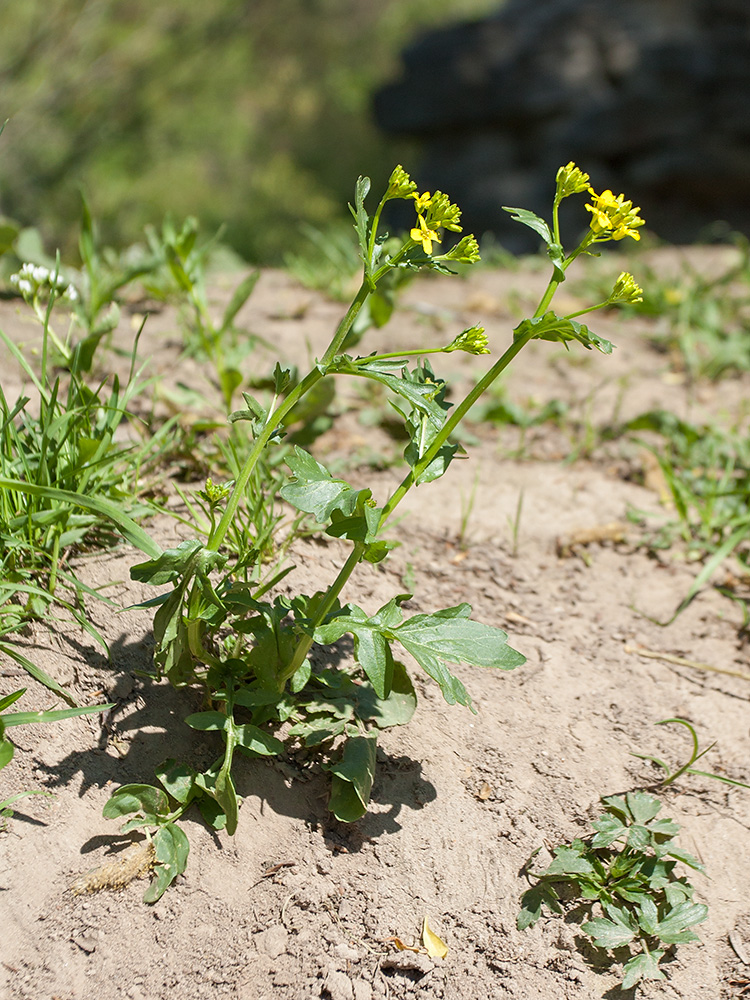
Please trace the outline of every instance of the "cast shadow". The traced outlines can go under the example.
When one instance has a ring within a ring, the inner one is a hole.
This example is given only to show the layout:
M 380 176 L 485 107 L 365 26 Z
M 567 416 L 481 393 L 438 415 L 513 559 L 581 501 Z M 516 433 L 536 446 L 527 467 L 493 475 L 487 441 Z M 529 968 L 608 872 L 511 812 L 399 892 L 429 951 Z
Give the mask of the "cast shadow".
M 150 642 L 128 642 L 123 635 L 110 645 L 111 660 L 69 635 L 64 639 L 95 672 L 111 675 L 111 684 L 104 683 L 105 695 L 115 706 L 104 714 L 87 716 L 90 725 L 97 727 L 97 746 L 72 750 L 55 764 L 34 761 L 43 787 L 51 791 L 68 785 L 80 775 L 79 797 L 92 788 L 137 783 L 159 785 L 154 769 L 171 757 L 202 772 L 222 754 L 222 740 L 217 733 L 192 730 L 184 721 L 187 716 L 205 708 L 202 692 L 195 688 L 174 689 L 167 681 L 143 676 L 152 670 Z M 284 754 L 274 758 L 247 758 L 236 755 L 233 771 L 239 797 L 259 796 L 263 808 L 319 828 L 334 846 L 338 843 L 352 852 L 371 840 L 400 831 L 399 816 L 404 808 L 419 809 L 436 798 L 436 788 L 423 777 L 421 764 L 407 756 L 392 756 L 379 749 L 377 772 L 371 800 L 375 808 L 354 824 L 342 824 L 332 818 L 327 809 L 329 778 L 316 764 L 300 769 L 297 754 Z M 351 651 L 343 644 L 317 652 L 329 667 L 349 658 Z M 83 850 L 111 844 L 121 844 L 123 839 L 114 833 L 91 838 Z M 196 810 L 191 810 L 185 821 L 200 822 Z M 217 843 L 215 831 L 209 830 Z

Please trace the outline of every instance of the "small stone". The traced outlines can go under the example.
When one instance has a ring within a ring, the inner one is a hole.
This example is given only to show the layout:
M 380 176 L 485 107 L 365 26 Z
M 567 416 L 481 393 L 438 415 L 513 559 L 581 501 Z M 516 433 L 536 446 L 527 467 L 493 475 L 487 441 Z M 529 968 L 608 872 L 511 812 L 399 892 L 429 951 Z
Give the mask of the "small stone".
M 324 988 L 330 996 L 331 1000 L 354 1000 L 354 990 L 350 979 L 346 974 L 340 971 L 331 969 L 328 973 L 325 982 Z
M 71 941 L 79 947 L 84 953 L 89 954 L 93 953 L 96 949 L 97 945 L 97 941 L 92 935 L 81 934 L 71 937 Z
M 381 964 L 381 969 L 392 969 L 402 971 L 416 971 L 424 975 L 436 968 L 434 962 L 425 954 L 408 951 L 403 951 L 386 957 Z
M 372 1000 L 373 996 L 373 992 L 372 987 L 369 982 L 359 979 L 354 982 L 354 1000 Z
M 288 944 L 288 931 L 281 925 L 273 925 L 265 930 L 253 936 L 253 940 L 258 951 L 272 958 L 276 958 L 286 952 Z
M 337 945 L 333 949 L 333 954 L 337 957 L 349 962 L 355 962 L 359 960 L 360 956 L 358 951 L 353 948 L 347 943 L 342 943 Z

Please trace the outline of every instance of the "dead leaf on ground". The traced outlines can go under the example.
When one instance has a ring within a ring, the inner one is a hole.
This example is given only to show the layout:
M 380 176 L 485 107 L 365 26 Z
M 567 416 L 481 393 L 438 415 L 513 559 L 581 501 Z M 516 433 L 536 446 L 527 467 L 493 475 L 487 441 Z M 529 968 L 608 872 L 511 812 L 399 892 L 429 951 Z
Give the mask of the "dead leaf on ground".
M 427 917 L 425 916 L 422 931 L 422 943 L 428 954 L 431 957 L 445 958 L 448 953 L 448 946 L 433 932 L 429 926 Z
M 568 535 L 558 537 L 556 545 L 558 557 L 566 558 L 576 554 L 576 550 L 592 544 L 600 544 L 604 542 L 626 542 L 626 534 L 628 526 L 622 522 L 610 522 L 603 525 L 597 525 L 572 532 Z

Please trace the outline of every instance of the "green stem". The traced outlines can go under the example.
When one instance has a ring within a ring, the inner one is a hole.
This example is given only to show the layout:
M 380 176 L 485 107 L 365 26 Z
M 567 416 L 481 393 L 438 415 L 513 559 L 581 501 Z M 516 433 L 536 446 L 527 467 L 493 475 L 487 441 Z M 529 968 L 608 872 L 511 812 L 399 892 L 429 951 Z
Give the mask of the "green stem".
M 357 542 L 337 576 L 328 589 L 324 600 L 318 609 L 315 618 L 316 626 L 323 622 L 326 616 L 332 609 L 339 595 L 352 573 L 363 557 L 366 547 L 363 543 Z M 304 661 L 314 641 L 312 636 L 305 635 L 300 640 L 291 661 L 278 677 L 278 681 L 281 691 L 289 679 L 296 673 Z
M 381 528 L 396 507 L 437 455 L 452 433 L 471 408 L 523 348 L 535 336 L 532 328 L 508 348 L 501 357 L 475 385 L 463 400 L 455 408 L 430 446 L 392 494 L 384 506 L 380 522 Z
M 220 520 L 205 546 L 210 551 L 218 551 L 225 538 L 254 469 L 270 439 L 281 421 L 292 409 L 301 397 L 306 393 L 323 377 L 323 373 L 319 368 L 315 368 L 294 388 L 275 410 L 269 411 L 265 426 L 256 439 L 254 446 L 241 470 Z
M 531 329 L 512 344 L 458 405 L 431 445 L 387 501 L 383 509 L 379 525 L 379 530 L 399 503 L 436 456 L 451 434 L 474 404 L 533 337 L 535 332 Z M 316 627 L 324 620 L 354 570 L 364 556 L 367 547 L 361 543 L 357 543 L 334 581 L 329 588 L 325 599 L 315 617 Z M 312 636 L 305 636 L 298 645 L 292 660 L 279 679 L 284 684 L 302 664 L 313 642 Z M 537 318 L 545 312 L 560 282 L 553 277 L 550 282 L 532 318 Z

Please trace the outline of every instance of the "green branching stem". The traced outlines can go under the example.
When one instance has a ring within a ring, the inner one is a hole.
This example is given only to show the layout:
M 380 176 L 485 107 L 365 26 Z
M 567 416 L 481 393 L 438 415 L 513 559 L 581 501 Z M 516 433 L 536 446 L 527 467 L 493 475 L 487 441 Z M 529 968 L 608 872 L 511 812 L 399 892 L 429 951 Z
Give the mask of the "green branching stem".
M 462 402 L 457 405 L 431 445 L 392 494 L 383 508 L 379 525 L 381 529 L 398 504 L 415 484 L 471 408 L 533 337 L 535 332 L 531 328 L 527 333 L 515 340 L 499 359 L 475 385 Z M 354 570 L 364 556 L 367 547 L 357 542 L 329 590 L 315 617 L 316 627 L 323 621 Z M 284 682 L 290 678 L 302 664 L 313 642 L 311 637 L 305 636 L 297 646 L 293 659 L 284 673 Z M 534 314 L 534 318 L 543 315 L 549 305 L 560 282 L 553 277 L 550 282 Z
M 316 626 L 323 622 L 326 616 L 332 609 L 341 591 L 347 582 L 351 574 L 362 559 L 366 548 L 364 544 L 357 542 L 333 583 L 329 586 L 324 600 L 320 606 L 315 617 Z M 302 665 L 314 641 L 312 635 L 304 635 L 300 640 L 290 663 L 279 674 L 278 680 L 280 691 Z

